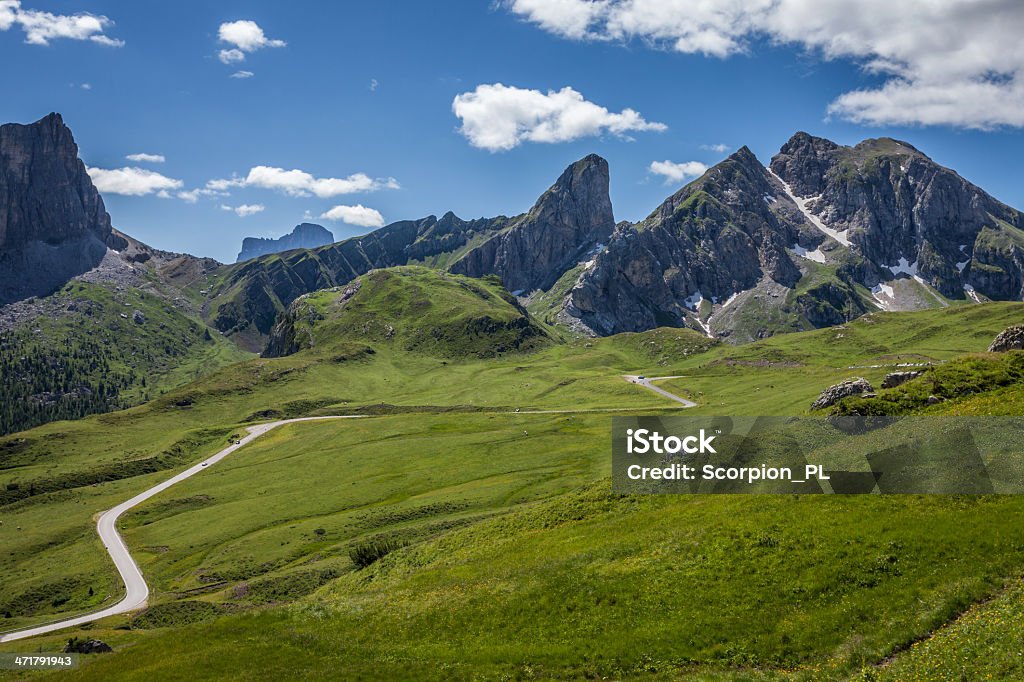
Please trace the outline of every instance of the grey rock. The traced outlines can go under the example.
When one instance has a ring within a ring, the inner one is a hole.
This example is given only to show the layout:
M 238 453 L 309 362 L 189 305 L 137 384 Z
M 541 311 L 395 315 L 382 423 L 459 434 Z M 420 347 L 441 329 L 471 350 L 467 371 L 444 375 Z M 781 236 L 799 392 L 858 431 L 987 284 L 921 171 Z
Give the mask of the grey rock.
M 112 233 L 109 215 L 82 162 L 72 135 L 59 114 L 53 113 L 31 125 L 7 124 L 0 126 L 0 305 L 50 293 L 72 277 L 90 270 L 102 260 Z
M 237 257 L 236 262 L 241 262 L 265 255 L 284 252 L 295 249 L 310 249 L 333 243 L 335 239 L 333 234 L 328 230 L 320 225 L 309 223 L 301 223 L 294 228 L 292 232 L 276 239 L 253 237 L 244 237 L 241 250 Z
M 835 404 L 845 398 L 853 396 L 861 396 L 865 394 L 873 393 L 874 389 L 868 381 L 862 377 L 855 377 L 843 381 L 826 389 L 811 405 L 811 409 L 821 409 L 829 407 Z
M 529 212 L 517 219 L 511 227 L 471 250 L 450 268 L 455 273 L 478 277 L 488 274 L 497 274 L 509 291 L 527 293 L 538 289 L 548 290 L 564 271 L 576 264 L 587 251 L 608 240 L 615 225 L 609 195 L 609 173 L 607 161 L 592 153 L 568 167 L 551 188 L 544 193 Z
M 886 374 L 880 387 L 884 389 L 894 388 L 922 375 L 923 371 L 899 371 Z
M 987 351 L 991 352 L 1001 352 L 1024 349 L 1024 325 L 1014 325 L 1005 329 L 997 335 Z
M 145 323 L 146 318 L 143 312 L 139 310 L 134 310 L 132 315 L 132 319 L 135 324 L 141 325 Z

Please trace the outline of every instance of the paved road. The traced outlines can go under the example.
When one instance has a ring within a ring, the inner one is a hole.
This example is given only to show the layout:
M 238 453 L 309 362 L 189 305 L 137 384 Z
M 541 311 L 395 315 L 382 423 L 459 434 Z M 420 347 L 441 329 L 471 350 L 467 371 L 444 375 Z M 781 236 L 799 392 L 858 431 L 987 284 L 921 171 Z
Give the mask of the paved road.
M 330 419 L 359 418 L 359 416 L 345 416 L 312 417 L 281 420 L 247 427 L 247 435 L 205 460 L 101 514 L 97 523 L 97 531 L 126 586 L 126 594 L 119 602 L 102 610 L 6 634 L 0 637 L 0 642 L 12 641 L 79 625 L 114 615 L 130 612 L 145 607 L 149 594 L 149 589 L 141 572 L 116 528 L 116 524 L 120 516 L 130 509 L 174 485 L 204 470 L 260 436 L 281 425 L 298 422 Z
M 685 378 L 681 376 L 647 377 L 643 377 L 635 375 L 625 375 L 624 379 L 629 382 L 643 386 L 665 397 L 680 403 L 686 408 L 697 407 L 697 403 L 671 393 L 659 387 L 652 384 L 651 382 L 664 380 Z

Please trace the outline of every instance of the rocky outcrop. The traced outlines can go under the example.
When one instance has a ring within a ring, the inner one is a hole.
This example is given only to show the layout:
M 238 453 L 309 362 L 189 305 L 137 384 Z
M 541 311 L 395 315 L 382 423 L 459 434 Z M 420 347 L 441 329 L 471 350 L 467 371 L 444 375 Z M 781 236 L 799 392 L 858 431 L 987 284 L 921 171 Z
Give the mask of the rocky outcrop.
M 716 304 L 767 279 L 791 287 L 801 278 L 801 272 L 788 253 L 786 247 L 801 241 L 802 222 L 792 205 L 786 206 L 778 199 L 784 192 L 746 146 L 696 180 L 672 195 L 642 223 L 618 227 L 607 245 L 584 271 L 568 296 L 565 313 L 581 322 L 590 332 L 601 335 L 627 331 L 640 331 L 659 326 L 684 326 L 688 315 L 694 313 L 704 299 Z
M 871 285 L 900 275 L 919 277 L 947 297 L 965 298 L 965 283 L 993 299 L 1021 298 L 1023 240 L 1004 227 L 1024 227 L 1024 215 L 1001 203 L 951 170 L 940 166 L 910 144 L 889 138 L 867 140 L 851 148 L 798 132 L 771 161 L 771 169 L 789 185 L 797 196 L 810 199 L 809 208 L 827 227 L 846 234 L 855 251 L 873 265 L 865 283 Z
M 546 290 L 568 269 L 577 263 L 582 255 L 608 240 L 615 225 L 609 195 L 609 174 L 607 160 L 592 154 L 568 167 L 558 180 L 538 200 L 531 210 L 513 223 L 510 228 L 495 235 L 463 256 L 450 269 L 456 273 L 477 277 L 496 273 L 509 291 L 527 293 L 538 289 Z
M 823 409 L 834 405 L 842 399 L 853 396 L 860 396 L 874 391 L 871 385 L 866 379 L 859 377 L 855 377 L 843 381 L 826 389 L 811 405 L 811 409 Z
M 880 388 L 888 389 L 897 387 L 922 375 L 923 371 L 900 371 L 886 374 Z
M 334 236 L 330 231 L 320 225 L 309 223 L 301 223 L 294 228 L 292 232 L 276 239 L 255 237 L 247 237 L 243 239 L 242 247 L 235 262 L 241 262 L 264 255 L 278 253 L 295 249 L 311 249 L 335 242 Z
M 1014 325 L 1007 328 L 998 334 L 988 349 L 989 352 L 1004 352 L 1012 350 L 1019 350 L 1024 349 L 1024 325 Z
M 94 267 L 103 259 L 112 230 L 109 215 L 81 160 L 71 132 L 58 114 L 53 113 L 30 125 L 8 124 L 0 126 L 0 304 L 48 293 L 73 277 Z

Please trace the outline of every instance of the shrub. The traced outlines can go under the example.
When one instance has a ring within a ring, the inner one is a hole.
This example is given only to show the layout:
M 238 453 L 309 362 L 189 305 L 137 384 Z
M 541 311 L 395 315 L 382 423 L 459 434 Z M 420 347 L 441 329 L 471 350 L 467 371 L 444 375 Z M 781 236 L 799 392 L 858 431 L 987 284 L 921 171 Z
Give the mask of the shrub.
M 405 540 L 391 539 L 378 539 L 352 546 L 349 550 L 349 556 L 353 564 L 360 569 L 367 567 L 393 551 L 406 547 L 409 543 Z

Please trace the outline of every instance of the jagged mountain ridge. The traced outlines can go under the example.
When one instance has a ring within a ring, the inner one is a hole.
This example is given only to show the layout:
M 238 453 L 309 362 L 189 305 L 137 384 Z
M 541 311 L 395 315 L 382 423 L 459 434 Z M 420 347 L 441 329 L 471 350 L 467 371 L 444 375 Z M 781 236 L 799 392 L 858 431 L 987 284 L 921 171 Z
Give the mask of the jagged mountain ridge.
M 669 197 L 645 221 L 614 226 L 607 161 L 592 154 L 570 165 L 529 211 L 517 216 L 463 220 L 453 213 L 394 223 L 363 236 L 311 249 L 302 248 L 222 267 L 206 259 L 156 251 L 114 230 L 60 115 L 52 114 L 35 124 L 0 128 L 4 207 L 0 215 L 0 286 L 8 302 L 47 291 L 111 258 L 128 266 L 149 261 L 159 280 L 182 292 L 184 303 L 201 302 L 203 318 L 245 347 L 260 349 L 278 317 L 297 296 L 346 283 L 373 269 L 420 264 L 472 276 L 496 275 L 537 315 L 581 333 L 602 335 L 667 326 L 686 326 L 739 342 L 781 332 L 840 323 L 871 310 L 947 305 L 950 300 L 1020 299 L 1024 293 L 1024 217 L 905 142 L 882 138 L 847 147 L 802 133 L 795 134 L 766 167 L 745 147 Z

